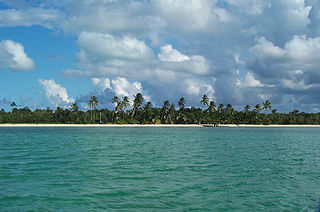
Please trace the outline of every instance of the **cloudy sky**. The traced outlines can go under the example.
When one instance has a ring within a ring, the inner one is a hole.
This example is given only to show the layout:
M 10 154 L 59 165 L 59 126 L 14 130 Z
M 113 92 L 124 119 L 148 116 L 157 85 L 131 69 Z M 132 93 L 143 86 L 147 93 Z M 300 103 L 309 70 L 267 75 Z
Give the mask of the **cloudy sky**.
M 97 96 L 101 107 L 111 107 L 111 99 L 114 95 L 132 97 L 135 93 L 140 92 L 155 105 L 160 107 L 165 99 L 176 103 L 180 97 L 185 97 L 187 105 L 199 106 L 202 94 L 206 94 L 218 104 L 231 104 L 237 109 L 242 109 L 246 104 L 253 105 L 269 99 L 274 107 L 281 111 L 286 112 L 296 109 L 309 112 L 320 112 L 320 0 L 121 0 L 0 0 L 0 108 L 9 109 L 10 102 L 15 101 L 19 107 L 41 108 L 48 107 L 54 108 L 58 106 L 65 107 L 76 101 L 84 109 L 91 95 Z

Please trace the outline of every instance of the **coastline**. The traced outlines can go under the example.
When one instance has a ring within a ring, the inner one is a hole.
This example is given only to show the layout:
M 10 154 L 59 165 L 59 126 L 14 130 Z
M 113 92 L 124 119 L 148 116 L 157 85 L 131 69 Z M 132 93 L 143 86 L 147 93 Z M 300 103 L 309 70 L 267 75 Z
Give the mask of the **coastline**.
M 0 124 L 0 127 L 198 127 L 196 128 L 203 127 L 213 127 L 213 125 L 209 124 L 202 124 L 204 125 L 198 124 L 120 124 L 69 124 Z M 275 127 L 273 128 L 284 127 L 320 127 L 320 125 L 264 125 L 242 124 L 238 124 L 240 125 L 232 124 L 220 124 L 218 127 L 244 128 L 249 127 L 270 128 Z
M 248 128 L 253 127 L 255 127 L 270 128 L 288 127 L 290 128 L 291 127 L 320 127 L 320 125 L 277 125 L 279 124 L 271 125 L 262 125 L 246 124 L 238 124 L 240 125 L 232 124 L 222 124 L 218 126 L 221 127 L 250 127 Z
M 203 125 L 193 124 L 0 124 L 0 127 L 203 127 Z

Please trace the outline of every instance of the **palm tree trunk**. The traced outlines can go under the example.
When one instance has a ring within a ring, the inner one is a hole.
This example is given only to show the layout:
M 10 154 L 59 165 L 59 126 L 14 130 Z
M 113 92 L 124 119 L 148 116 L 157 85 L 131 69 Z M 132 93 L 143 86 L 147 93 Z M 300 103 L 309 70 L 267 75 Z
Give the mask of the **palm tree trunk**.
M 91 120 L 93 120 L 93 113 L 92 115 L 93 111 L 93 105 L 91 108 Z

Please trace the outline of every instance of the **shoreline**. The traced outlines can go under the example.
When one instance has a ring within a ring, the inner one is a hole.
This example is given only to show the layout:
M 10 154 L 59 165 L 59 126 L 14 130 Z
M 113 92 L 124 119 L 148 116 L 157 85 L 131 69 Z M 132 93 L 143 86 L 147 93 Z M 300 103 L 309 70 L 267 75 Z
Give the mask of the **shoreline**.
M 203 125 L 193 124 L 0 124 L 0 127 L 203 127 Z
M 0 127 L 198 127 L 196 128 L 203 127 L 213 127 L 213 125 L 211 124 L 0 124 Z M 222 124 L 217 127 L 245 128 L 248 127 L 270 128 L 275 127 L 273 128 L 286 127 L 320 127 L 320 125 L 264 125 L 242 124 L 238 124 L 240 125 L 232 124 Z

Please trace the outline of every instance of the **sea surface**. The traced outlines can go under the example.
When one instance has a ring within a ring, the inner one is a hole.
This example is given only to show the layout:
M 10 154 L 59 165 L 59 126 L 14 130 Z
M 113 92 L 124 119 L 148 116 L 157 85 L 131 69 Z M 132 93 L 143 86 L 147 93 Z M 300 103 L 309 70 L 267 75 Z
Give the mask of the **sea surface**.
M 182 211 L 187 210 L 206 211 L 317 211 L 320 197 L 320 128 L 187 128 L 117 127 L 113 128 L 81 127 L 44 127 L 40 128 L 24 127 L 7 128 L 0 127 L 0 211 L 110 211 L 114 210 L 127 211 Z

